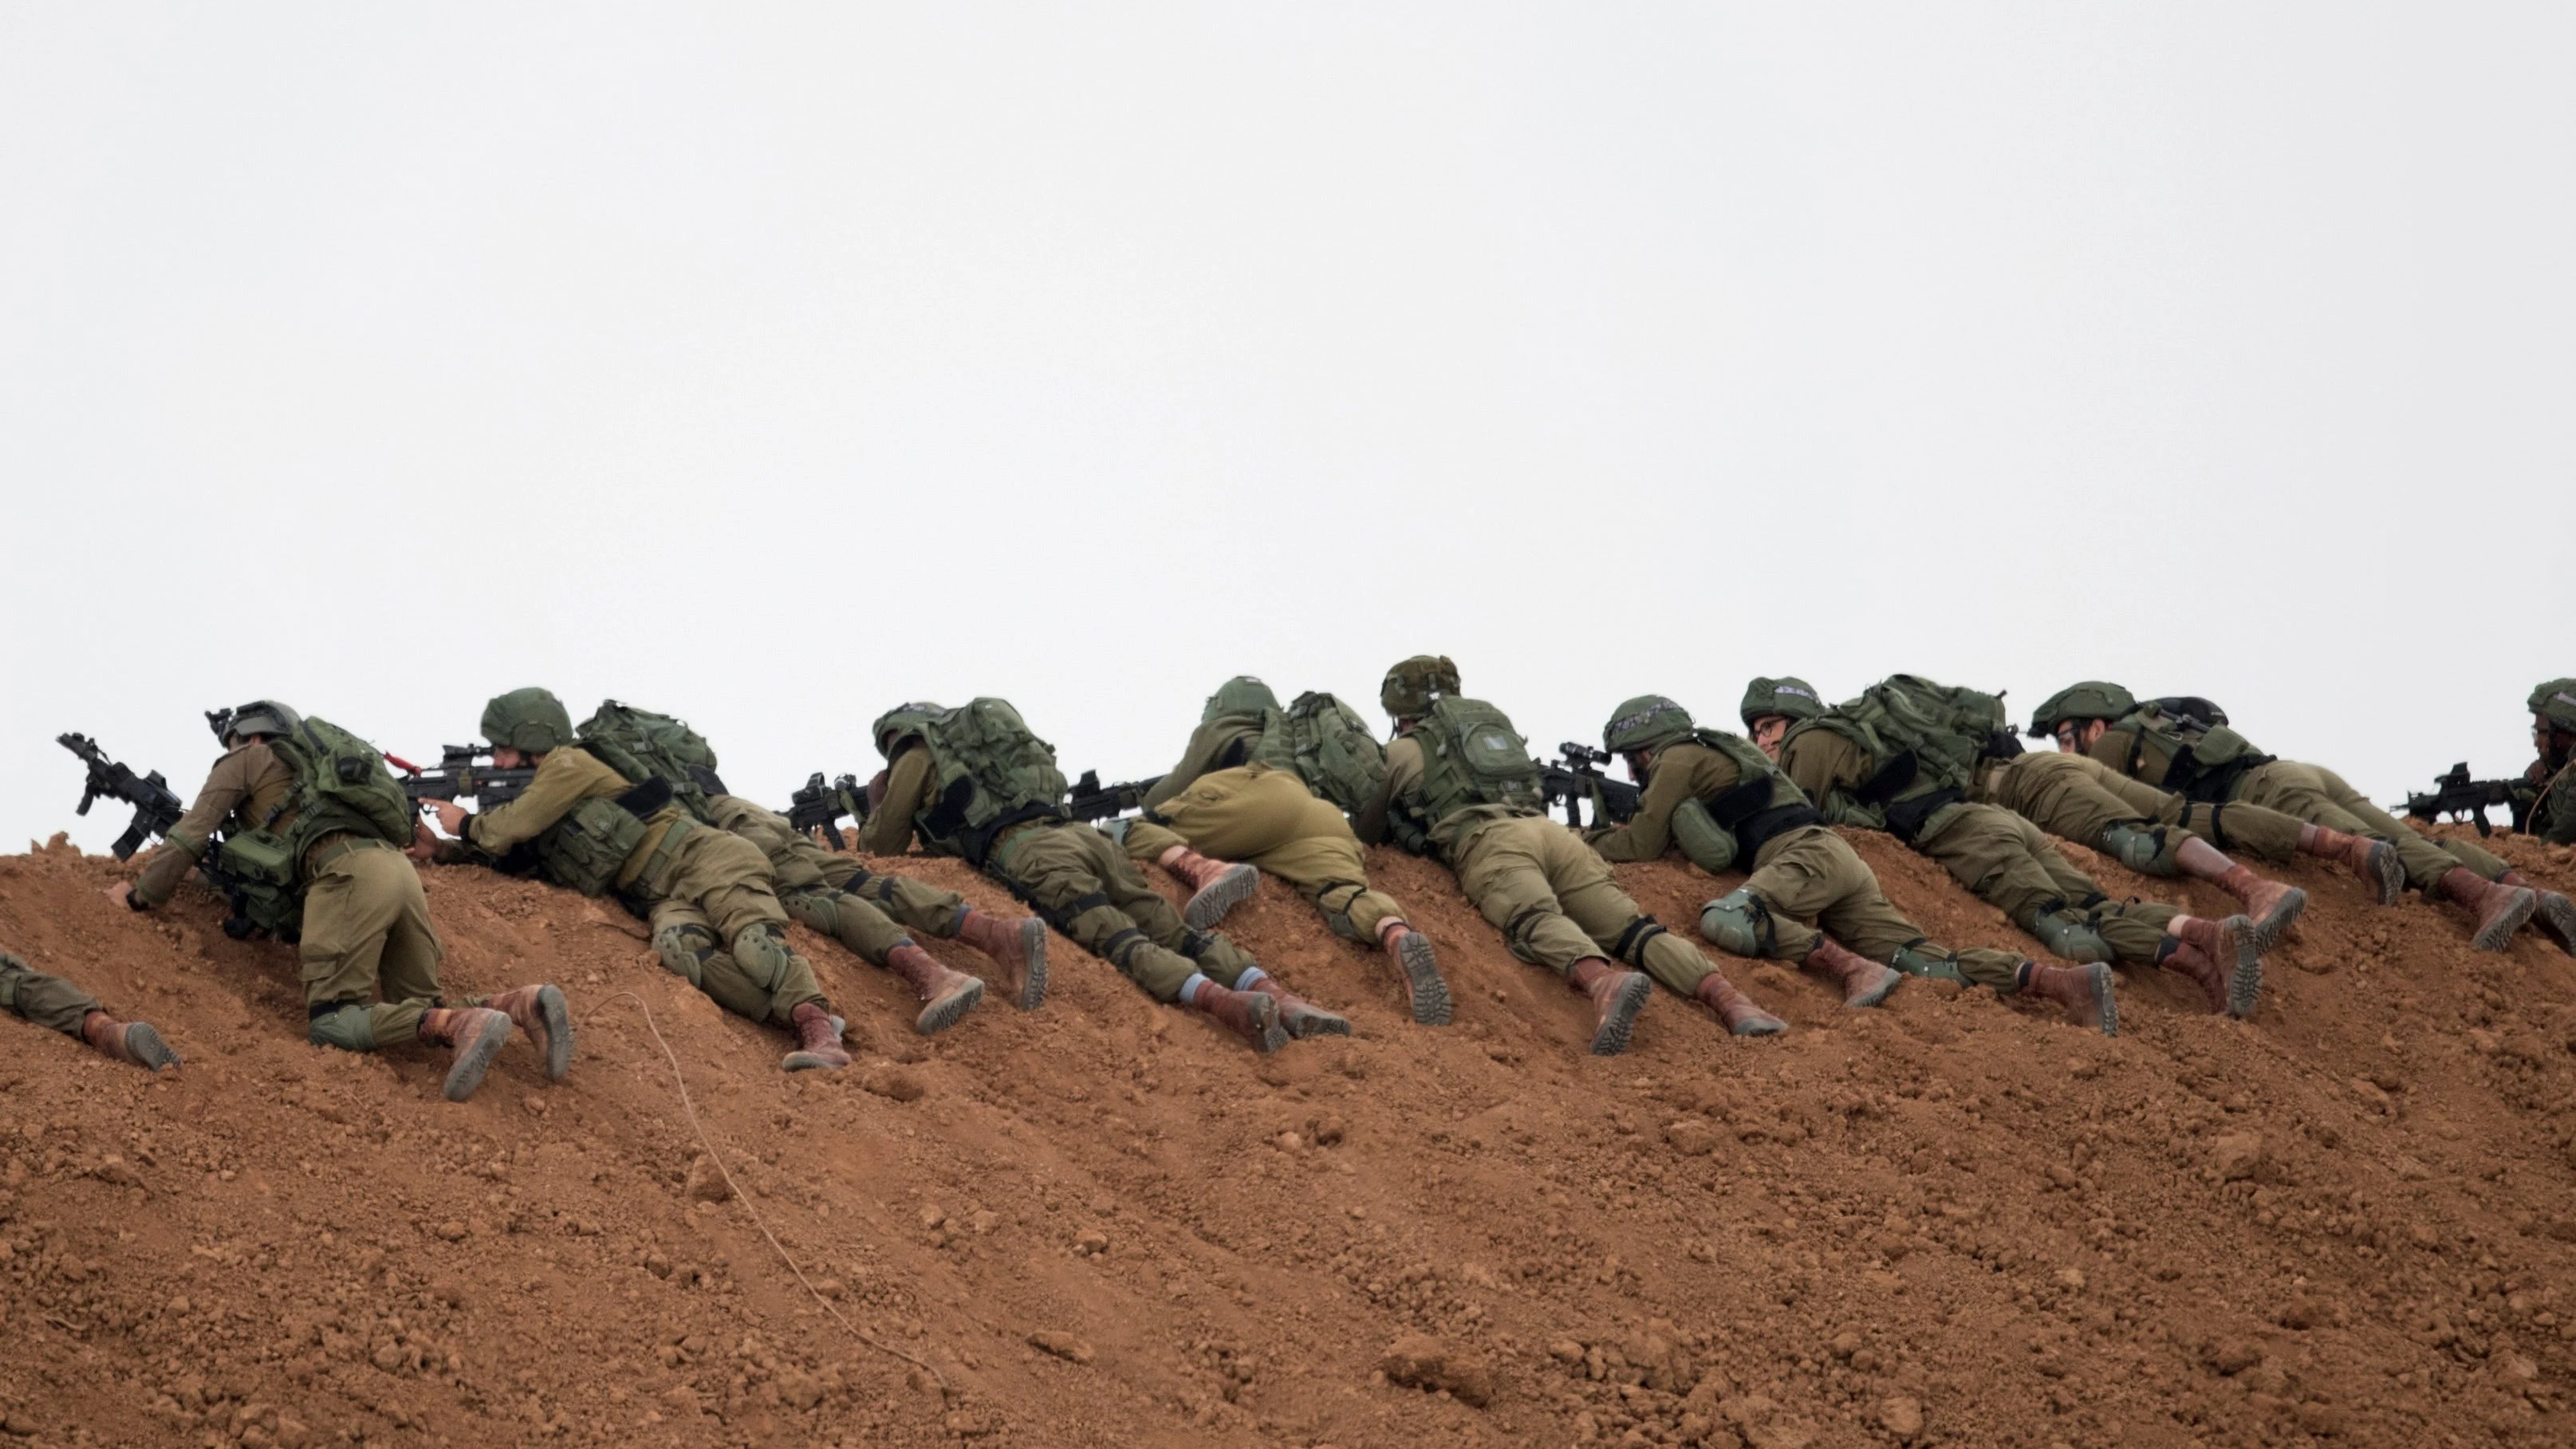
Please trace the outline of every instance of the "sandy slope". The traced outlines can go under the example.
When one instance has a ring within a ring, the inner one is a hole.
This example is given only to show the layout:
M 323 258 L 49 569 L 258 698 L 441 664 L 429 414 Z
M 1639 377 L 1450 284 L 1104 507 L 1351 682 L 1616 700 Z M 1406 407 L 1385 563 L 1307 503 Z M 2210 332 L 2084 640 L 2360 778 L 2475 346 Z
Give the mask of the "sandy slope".
M 1882 1012 L 1843 1014 L 1823 986 L 1765 966 L 1738 977 L 1798 1029 L 1773 1043 L 1735 1044 L 1695 1007 L 1661 996 L 1624 1059 L 1587 1060 L 1582 1003 L 1506 953 L 1437 868 L 1384 851 L 1374 865 L 1436 940 L 1461 1001 L 1452 1029 L 1410 1026 L 1390 972 L 1272 883 L 1228 927 L 1288 982 L 1353 1016 L 1360 1035 L 1260 1059 L 1058 939 L 1055 999 L 1030 1017 L 990 1003 L 940 1039 L 917 1040 L 894 982 L 799 932 L 853 1025 L 859 1070 L 783 1078 L 784 1037 L 726 1017 L 656 966 L 632 921 L 559 892 L 459 868 L 426 873 L 459 991 L 551 977 L 587 1016 L 574 1079 L 549 1089 L 522 1046 L 469 1105 L 438 1101 L 439 1061 L 419 1047 L 363 1059 L 307 1047 L 287 949 L 225 940 L 202 893 L 146 919 L 97 896 L 122 868 L 60 848 L 0 859 L 0 942 L 160 1024 L 190 1065 L 157 1082 L 20 1023 L 0 1024 L 0 1242 L 1 1442 L 130 1444 L 935 1443 L 1360 1446 L 1584 1443 L 2065 1445 L 2571 1443 L 2576 1372 L 2575 964 L 2536 936 L 2482 958 L 2446 907 L 2377 908 L 2337 872 L 2290 871 L 2317 899 L 2251 1024 L 2205 1017 L 2182 982 L 2124 978 L 2124 1037 L 2106 1042 L 2032 1009 L 1910 982 Z M 854 1325 L 935 1366 L 946 1388 L 821 1314 L 708 1172 L 636 999 L 652 1008 L 721 1149 L 765 1218 Z M 1950 943 L 2023 944 L 1929 865 L 1872 836 L 1859 842 L 1901 905 Z M 1682 929 L 1723 882 L 1672 863 L 1620 870 L 1646 906 Z M 1008 898 L 949 861 L 906 866 L 1001 908 Z M 2572 888 L 2569 852 L 2510 840 L 2508 854 Z M 2183 898 L 2104 864 L 2114 889 Z

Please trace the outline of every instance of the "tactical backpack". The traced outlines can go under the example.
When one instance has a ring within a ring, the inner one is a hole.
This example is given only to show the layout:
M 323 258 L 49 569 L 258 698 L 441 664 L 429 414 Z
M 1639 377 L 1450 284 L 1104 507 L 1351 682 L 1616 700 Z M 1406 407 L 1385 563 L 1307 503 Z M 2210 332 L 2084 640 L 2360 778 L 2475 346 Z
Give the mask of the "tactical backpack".
M 1033 734 L 1013 705 L 999 698 L 983 697 L 927 718 L 921 734 L 932 755 L 932 791 L 914 822 L 924 841 L 983 866 L 998 835 L 1012 825 L 1043 818 L 1061 818 L 1067 784 L 1052 746 Z
M 1965 798 L 1976 766 L 1984 759 L 2017 754 L 2022 750 L 2005 717 L 2002 697 L 1900 673 L 1892 676 L 1823 715 L 1794 725 L 1783 741 L 1784 757 L 1790 742 L 1811 729 L 1827 729 L 1857 744 L 1872 762 L 1872 775 L 1849 789 L 1849 802 L 1837 802 L 1837 817 L 1850 823 L 1885 829 L 1910 844 L 1919 837 L 1934 814 Z
M 218 870 L 238 884 L 238 910 L 255 926 L 288 941 L 299 936 L 305 858 L 325 834 L 346 833 L 400 847 L 413 843 L 417 810 L 374 746 L 326 720 L 306 715 L 284 734 L 269 737 L 271 751 L 295 780 L 288 794 L 260 822 L 228 834 L 215 861 Z
M 2244 774 L 2277 758 L 2255 750 L 2249 741 L 2227 724 L 2226 713 L 2206 698 L 2177 696 L 2149 700 L 2111 726 L 2094 747 L 2095 756 L 2121 772 L 2199 803 L 2221 804 L 2229 800 Z
M 608 699 L 578 727 L 579 745 L 635 783 L 657 779 L 669 783 L 676 799 L 698 819 L 712 823 L 707 796 L 728 793 L 716 772 L 717 756 L 711 745 L 682 720 Z
M 1545 807 L 1539 772 L 1525 742 L 1502 711 L 1487 702 L 1454 696 L 1435 698 L 1411 735 L 1420 745 L 1424 764 L 1415 823 L 1427 841 L 1446 849 L 1454 846 L 1468 819 L 1544 815 Z
M 1385 780 L 1385 752 L 1362 716 L 1331 694 L 1309 691 L 1298 696 L 1281 718 L 1277 727 L 1266 730 L 1254 759 L 1294 771 L 1312 792 L 1348 813 L 1356 813 L 1378 794 Z

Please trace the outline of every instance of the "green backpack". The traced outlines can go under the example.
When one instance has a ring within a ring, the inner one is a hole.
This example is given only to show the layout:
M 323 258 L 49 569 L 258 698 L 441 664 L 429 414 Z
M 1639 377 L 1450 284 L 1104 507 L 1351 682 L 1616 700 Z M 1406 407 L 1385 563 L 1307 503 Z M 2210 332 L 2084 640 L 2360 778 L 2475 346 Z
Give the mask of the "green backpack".
M 1914 755 L 1914 789 L 1900 788 L 1892 798 L 1929 790 L 1967 789 L 1978 764 L 2009 738 L 2013 752 L 2019 751 L 2001 696 L 1937 683 L 1915 675 L 1897 674 L 1871 686 L 1859 698 L 1837 707 L 1836 712 L 1874 732 L 1883 745 Z
M 604 700 L 596 711 L 577 728 L 578 743 L 634 783 L 657 779 L 671 784 L 675 798 L 699 820 L 713 824 L 707 796 L 728 793 L 716 772 L 717 756 L 711 745 L 684 722 L 674 717 L 641 709 L 613 700 Z
M 2116 722 L 2095 747 L 2104 762 L 2130 776 L 2202 803 L 2225 803 L 2246 771 L 2274 761 L 2229 725 L 2224 710 L 2200 697 L 2166 697 L 2147 701 Z
M 238 885 L 238 908 L 253 926 L 290 941 L 300 934 L 303 859 L 324 834 L 349 833 L 404 848 L 412 844 L 418 817 L 414 805 L 387 767 L 382 753 L 364 740 L 318 717 L 304 716 L 287 734 L 270 737 L 270 750 L 295 778 L 291 790 L 265 820 L 227 835 L 217 859 L 217 869 Z
M 1360 810 L 1379 792 L 1385 780 L 1385 751 L 1359 714 L 1329 693 L 1309 692 L 1299 695 L 1274 727 L 1266 729 L 1255 759 L 1295 772 L 1313 793 L 1351 814 Z
M 1538 815 L 1546 813 L 1539 772 L 1525 741 L 1502 711 L 1486 702 L 1454 696 L 1436 698 L 1414 733 L 1424 753 L 1424 772 L 1420 787 L 1425 828 L 1438 840 L 1450 818 L 1474 809 L 1493 815 Z
M 1032 732 L 1013 705 L 999 698 L 983 697 L 926 719 L 921 734 L 933 757 L 932 795 L 914 822 L 924 841 L 983 866 L 995 838 L 1011 825 L 1047 817 L 1060 817 L 1067 786 L 1052 746 Z

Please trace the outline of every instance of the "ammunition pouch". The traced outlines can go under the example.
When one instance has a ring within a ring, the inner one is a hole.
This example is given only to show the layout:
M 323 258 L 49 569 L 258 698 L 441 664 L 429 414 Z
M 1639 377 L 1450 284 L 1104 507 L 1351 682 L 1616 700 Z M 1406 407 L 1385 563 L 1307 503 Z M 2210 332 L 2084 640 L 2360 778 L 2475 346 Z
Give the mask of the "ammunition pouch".
M 648 830 L 644 821 L 670 804 L 673 792 L 667 782 L 657 780 L 636 786 L 614 798 L 596 797 L 579 802 L 567 815 L 539 835 L 535 841 L 542 870 L 548 879 L 592 898 L 603 894 L 614 882 Z
M 1965 792 L 1957 788 L 1944 788 L 1888 804 L 1885 808 L 1888 830 L 1900 840 L 1910 845 L 1916 840 L 1932 816 L 1948 806 L 1965 800 Z

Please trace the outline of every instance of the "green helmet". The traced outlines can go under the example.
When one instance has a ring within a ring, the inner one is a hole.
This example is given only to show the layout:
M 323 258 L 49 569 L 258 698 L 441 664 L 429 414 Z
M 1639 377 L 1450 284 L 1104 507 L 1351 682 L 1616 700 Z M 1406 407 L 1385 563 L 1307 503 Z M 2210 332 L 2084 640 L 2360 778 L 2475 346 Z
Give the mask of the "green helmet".
M 1605 750 L 1622 755 L 1662 746 L 1690 736 L 1696 726 L 1689 712 L 1676 702 L 1659 694 L 1635 697 L 1622 703 L 1602 731 Z
M 2557 729 L 2576 732 L 2576 678 L 2562 678 L 2539 685 L 2531 694 L 2528 704 L 2532 713 L 2550 720 Z
M 540 754 L 573 743 L 575 733 L 566 708 L 552 692 L 538 687 L 526 687 L 492 698 L 483 714 L 480 727 L 485 739 L 495 746 Z
M 1457 694 L 1461 688 L 1460 676 L 1454 663 L 1446 656 L 1417 655 L 1402 661 L 1390 668 L 1382 684 L 1381 704 L 1389 715 L 1399 719 L 1414 718 L 1426 713 L 1435 697 Z
M 1756 719 L 1768 716 L 1779 716 L 1802 721 L 1822 715 L 1826 709 L 1816 689 L 1795 676 L 1757 677 L 1750 681 L 1740 706 L 1740 717 L 1749 728 Z
M 1275 694 L 1264 682 L 1253 676 L 1243 675 L 1230 679 L 1208 698 L 1203 709 L 1202 725 L 1224 716 L 1256 716 L 1281 709 Z
M 2058 724 L 2064 720 L 2119 719 L 2135 709 L 2138 702 L 2131 692 L 2119 684 L 2102 681 L 2083 681 L 2065 688 L 2042 702 L 2035 712 L 2027 734 L 2035 738 L 2045 738 L 2054 734 Z
M 924 735 L 927 722 L 931 717 L 944 712 L 943 706 L 932 702 L 917 701 L 900 704 L 881 715 L 871 726 L 871 732 L 882 757 L 891 761 L 896 744 L 906 738 L 920 738 Z
M 286 736 L 301 722 L 301 715 L 279 701 L 262 699 L 228 709 L 205 712 L 208 723 L 218 739 L 228 746 L 236 739 L 255 735 Z

